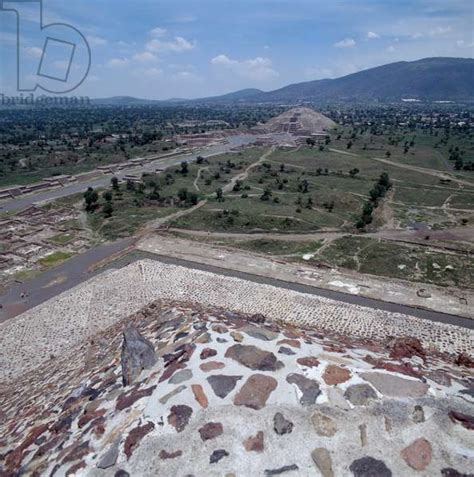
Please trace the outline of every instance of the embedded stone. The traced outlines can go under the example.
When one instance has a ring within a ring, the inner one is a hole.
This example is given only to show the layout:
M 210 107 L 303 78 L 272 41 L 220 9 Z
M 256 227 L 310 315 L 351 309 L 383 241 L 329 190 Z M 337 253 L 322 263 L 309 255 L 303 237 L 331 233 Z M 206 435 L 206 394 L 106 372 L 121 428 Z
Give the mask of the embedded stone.
M 298 470 L 299 468 L 297 464 L 290 464 L 292 465 L 288 465 L 275 469 L 267 469 L 263 472 L 265 472 L 265 476 L 269 477 L 277 475 L 280 475 L 287 472 L 294 471 Z
M 116 463 L 118 456 L 119 451 L 120 437 L 114 441 L 110 447 L 105 453 L 100 460 L 96 466 L 101 469 L 106 469 L 112 466 Z
M 199 430 L 200 435 L 202 440 L 205 441 L 213 439 L 223 434 L 223 427 L 221 423 L 211 422 L 206 424 L 202 427 Z
M 242 334 L 238 332 L 234 331 L 233 330 L 230 334 L 234 341 L 239 343 L 243 341 L 244 338 Z
M 235 387 L 237 382 L 243 377 L 240 376 L 214 375 L 207 377 L 207 380 L 212 388 L 215 394 L 222 399 L 226 397 Z
M 204 391 L 203 387 L 199 384 L 193 384 L 191 387 L 195 398 L 198 403 L 199 403 L 201 407 L 206 408 L 207 408 L 208 404 L 208 399 Z
M 168 393 L 158 400 L 162 404 L 166 404 L 168 401 L 170 399 L 181 392 L 188 387 L 186 385 L 183 385 L 179 386 L 172 391 Z
M 327 385 L 337 385 L 343 383 L 347 381 L 351 378 L 351 374 L 349 370 L 336 365 L 328 365 L 325 370 L 323 375 L 323 379 Z
M 117 399 L 116 406 L 116 410 L 120 411 L 129 407 L 139 400 L 143 398 L 151 395 L 156 387 L 156 385 L 148 388 L 142 389 L 134 389 L 129 393 L 121 396 Z
M 412 468 L 418 471 L 424 470 L 430 464 L 432 457 L 432 447 L 429 441 L 423 438 L 419 438 L 412 443 L 401 451 L 401 456 L 407 464 Z
M 301 393 L 299 400 L 300 404 L 304 406 L 311 405 L 315 404 L 318 397 L 321 393 L 318 382 L 299 374 L 293 373 L 288 375 L 286 379 L 288 383 L 293 384 L 297 386 Z
M 156 427 L 152 422 L 148 422 L 148 423 L 142 426 L 137 427 L 130 432 L 125 441 L 124 446 L 124 452 L 128 459 L 130 458 L 133 452 L 142 439 Z
M 336 424 L 332 418 L 318 411 L 316 411 L 311 417 L 312 423 L 318 435 L 326 437 L 330 437 L 334 436 L 337 431 L 337 427 Z
M 423 359 L 423 362 L 426 358 L 426 354 L 422 344 L 420 340 L 414 337 L 398 337 L 393 340 L 389 343 L 390 353 L 390 357 L 395 360 L 399 360 L 403 358 L 412 358 L 413 356 L 417 356 Z
M 225 358 L 230 358 L 236 361 L 242 365 L 253 370 L 266 371 L 275 371 L 278 369 L 276 356 L 270 352 L 262 350 L 252 345 L 245 345 L 237 344 L 228 348 L 225 354 Z
M 257 327 L 253 325 L 247 325 L 240 330 L 253 338 L 265 341 L 271 341 L 275 339 L 279 336 L 279 333 L 270 330 L 262 327 Z
M 205 359 L 209 359 L 207 358 L 212 357 L 218 354 L 216 350 L 209 348 L 205 348 L 201 351 L 200 355 L 200 359 L 204 360 Z
M 365 380 L 372 384 L 379 392 L 388 397 L 420 397 L 425 395 L 429 388 L 428 384 L 413 380 L 406 379 L 384 373 L 362 373 L 360 376 Z
M 300 341 L 293 339 L 283 339 L 279 341 L 278 340 L 277 345 L 287 345 L 298 349 L 302 346 L 301 345 Z
M 209 372 L 214 370 L 223 369 L 226 365 L 222 362 L 215 361 L 211 361 L 209 362 L 205 362 L 200 365 L 200 369 L 204 372 Z
M 354 405 L 359 406 L 368 404 L 369 400 L 377 399 L 377 395 L 373 388 L 367 384 L 356 384 L 347 388 L 346 392 L 344 393 L 344 397 L 350 401 Z
M 392 477 L 392 473 L 383 461 L 375 459 L 367 456 L 353 461 L 349 468 L 355 477 Z
M 144 369 L 150 369 L 156 364 L 157 360 L 154 348 L 150 341 L 144 338 L 135 326 L 131 325 L 123 332 L 123 338 L 121 356 L 122 375 L 123 385 L 126 386 L 134 382 L 139 376 Z
M 311 456 L 316 466 L 322 475 L 322 477 L 334 477 L 334 473 L 332 467 L 332 461 L 331 456 L 328 450 L 324 448 L 317 448 L 311 452 Z
M 415 405 L 412 415 L 412 418 L 415 423 L 421 423 L 425 421 L 425 417 L 423 407 L 420 405 Z
M 188 369 L 184 369 L 184 370 L 176 372 L 169 380 L 168 382 L 171 384 L 179 384 L 192 378 L 193 376 L 192 370 Z
M 169 452 L 163 449 L 163 450 L 160 451 L 159 456 L 162 460 L 171 459 L 173 459 L 181 456 L 182 454 L 182 450 L 178 450 L 174 452 Z
M 279 412 L 275 414 L 274 419 L 274 429 L 277 434 L 280 435 L 290 434 L 292 432 L 293 428 L 293 423 L 285 418 L 282 413 Z
M 260 374 L 256 374 L 249 377 L 245 383 L 236 395 L 234 399 L 234 404 L 238 406 L 242 405 L 257 410 L 263 409 L 271 393 L 276 389 L 278 384 L 276 380 L 272 377 Z
M 213 464 L 218 462 L 223 458 L 229 456 L 229 454 L 226 450 L 222 449 L 218 449 L 213 452 L 210 457 L 210 464 Z
M 115 473 L 114 477 L 130 477 L 130 474 L 126 471 L 122 469 L 120 469 Z
M 464 427 L 469 430 L 474 430 L 474 416 L 462 413 L 455 411 L 450 411 L 448 415 L 453 422 L 458 423 L 459 423 Z
M 297 359 L 297 363 L 302 366 L 311 368 L 319 366 L 320 362 L 317 358 L 309 356 L 310 357 L 305 357 L 299 358 Z
M 178 433 L 183 431 L 185 427 L 186 427 L 193 412 L 192 408 L 186 405 L 176 405 L 171 407 L 170 413 L 168 417 L 168 423 L 174 427 Z
M 264 432 L 260 431 L 255 435 L 257 436 L 252 436 L 248 438 L 244 441 L 244 446 L 246 450 L 246 451 L 263 452 L 264 448 Z
M 279 354 L 290 355 L 295 355 L 296 353 L 292 350 L 289 348 L 283 346 L 279 348 L 278 352 Z

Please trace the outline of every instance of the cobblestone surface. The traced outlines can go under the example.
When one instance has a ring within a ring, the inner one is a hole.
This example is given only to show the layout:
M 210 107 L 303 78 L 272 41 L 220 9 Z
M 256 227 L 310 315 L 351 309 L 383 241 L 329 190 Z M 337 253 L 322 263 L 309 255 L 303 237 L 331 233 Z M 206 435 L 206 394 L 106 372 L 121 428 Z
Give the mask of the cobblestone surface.
M 473 467 L 472 423 L 474 419 L 472 392 L 472 361 L 457 365 L 452 356 L 432 353 L 411 337 L 381 342 L 316 331 L 288 324 L 262 323 L 262 315 L 245 315 L 223 309 L 176 302 L 157 301 L 90 337 L 88 345 L 80 344 L 62 350 L 61 355 L 11 383 L 1 394 L 0 433 L 0 475 L 110 476 L 244 476 L 287 475 L 307 477 L 316 475 L 359 476 L 416 476 L 467 475 Z M 132 325 L 156 353 L 156 364 L 140 372 L 127 387 L 122 384 L 121 350 L 123 333 Z M 352 404 L 347 391 L 358 386 L 369 388 L 371 399 Z M 343 382 L 330 384 L 335 367 L 348 371 Z M 202 371 L 201 364 L 218 360 L 224 367 L 210 372 Z M 277 354 L 281 340 L 291 344 L 294 355 Z M 238 342 L 238 361 L 235 352 L 227 353 Z M 185 373 L 189 380 L 175 379 Z M 439 375 L 446 376 L 441 385 Z M 391 391 L 397 385 L 396 397 Z
M 119 270 L 105 272 L 91 280 L 1 325 L 2 345 L 0 349 L 0 381 L 12 379 L 59 355 L 63 350 L 83 341 L 156 299 L 164 299 L 193 302 L 249 314 L 261 313 L 273 321 L 303 326 L 310 326 L 322 331 L 336 332 L 345 335 L 375 340 L 384 340 L 389 336 L 407 335 L 420 339 L 423 344 L 438 351 L 451 353 L 472 352 L 474 332 L 449 325 L 437 324 L 409 316 L 377 310 L 234 278 L 149 260 L 141 260 Z

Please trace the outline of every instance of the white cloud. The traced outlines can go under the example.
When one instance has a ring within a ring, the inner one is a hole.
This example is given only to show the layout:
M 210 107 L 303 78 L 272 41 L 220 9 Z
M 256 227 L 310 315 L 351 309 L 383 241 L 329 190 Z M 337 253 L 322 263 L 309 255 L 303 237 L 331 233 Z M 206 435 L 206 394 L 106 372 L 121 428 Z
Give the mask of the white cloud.
M 392 53 L 396 51 L 396 48 L 392 45 L 390 45 L 387 49 L 388 52 Z
M 154 37 L 155 38 L 161 38 L 167 35 L 167 30 L 163 28 L 157 27 L 150 31 L 150 36 Z
M 224 68 L 242 77 L 260 81 L 278 77 L 279 73 L 273 69 L 272 62 L 269 58 L 257 57 L 253 59 L 241 60 L 242 61 L 231 59 L 226 54 L 222 54 L 215 57 L 210 61 L 212 65 Z
M 367 39 L 379 39 L 380 37 L 380 35 L 374 32 L 370 31 L 367 34 Z
M 459 48 L 474 48 L 474 41 L 468 42 L 464 40 L 460 40 L 456 41 L 456 46 Z
M 129 60 L 126 58 L 116 58 L 109 60 L 106 64 L 106 66 L 115 68 L 116 67 L 123 67 L 128 65 L 129 64 Z
M 182 37 L 178 36 L 173 39 L 175 40 L 166 41 L 155 38 L 151 40 L 146 44 L 146 48 L 150 51 L 157 53 L 170 52 L 183 52 L 193 50 L 196 46 L 196 42 L 192 41 L 190 42 Z
M 354 39 L 350 38 L 346 38 L 346 39 L 340 41 L 334 44 L 333 46 L 339 48 L 350 48 L 355 46 L 356 45 L 356 41 Z
M 423 37 L 423 34 L 419 32 L 416 32 L 414 33 L 410 36 L 412 40 L 413 39 L 418 39 Z
M 43 51 L 41 48 L 37 47 L 25 47 L 24 50 L 27 56 L 31 58 L 41 58 L 43 53 Z
M 430 30 L 430 32 L 429 32 L 431 36 L 437 36 L 444 35 L 451 32 L 452 31 L 452 27 L 451 26 L 441 27 L 443 26 L 439 26 L 435 28 Z
M 141 77 L 154 78 L 158 78 L 162 76 L 163 72 L 161 69 L 154 67 L 150 67 L 152 68 L 137 69 L 135 72 L 136 76 Z
M 173 74 L 172 77 L 175 79 L 183 81 L 195 81 L 200 79 L 197 75 L 190 71 L 180 71 Z
M 89 35 L 87 38 L 88 43 L 92 46 L 103 46 L 107 44 L 107 40 L 103 38 L 102 37 Z
M 138 53 L 133 56 L 133 60 L 137 61 L 141 63 L 153 63 L 158 61 L 158 59 L 153 53 L 146 51 L 144 52 Z

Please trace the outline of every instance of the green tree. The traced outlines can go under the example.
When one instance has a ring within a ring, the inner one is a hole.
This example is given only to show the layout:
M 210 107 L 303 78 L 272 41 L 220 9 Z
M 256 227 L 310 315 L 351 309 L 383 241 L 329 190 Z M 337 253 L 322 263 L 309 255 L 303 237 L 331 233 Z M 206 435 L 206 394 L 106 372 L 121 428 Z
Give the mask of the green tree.
M 104 217 L 106 218 L 110 218 L 112 216 L 113 212 L 113 207 L 111 202 L 106 202 L 106 203 L 103 208 Z
M 98 199 L 99 198 L 97 192 L 91 187 L 90 186 L 84 194 L 85 206 L 87 212 L 92 212 L 96 207 Z

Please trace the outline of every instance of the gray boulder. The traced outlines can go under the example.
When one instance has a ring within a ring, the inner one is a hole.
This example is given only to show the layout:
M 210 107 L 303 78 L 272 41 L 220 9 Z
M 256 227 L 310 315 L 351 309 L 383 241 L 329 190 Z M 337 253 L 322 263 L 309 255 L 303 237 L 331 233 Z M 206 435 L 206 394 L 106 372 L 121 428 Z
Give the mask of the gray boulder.
M 124 386 L 132 384 L 139 376 L 144 369 L 148 369 L 156 365 L 157 359 L 154 348 L 150 341 L 144 338 L 132 324 L 124 331 L 123 336 L 121 359 L 123 382 Z

